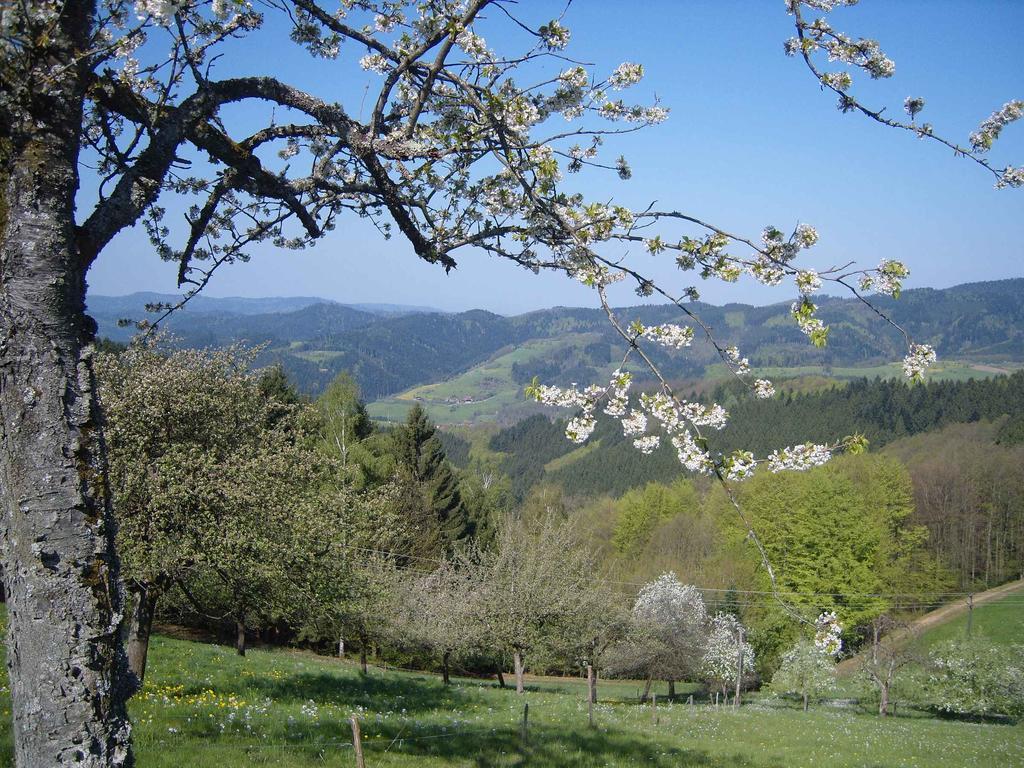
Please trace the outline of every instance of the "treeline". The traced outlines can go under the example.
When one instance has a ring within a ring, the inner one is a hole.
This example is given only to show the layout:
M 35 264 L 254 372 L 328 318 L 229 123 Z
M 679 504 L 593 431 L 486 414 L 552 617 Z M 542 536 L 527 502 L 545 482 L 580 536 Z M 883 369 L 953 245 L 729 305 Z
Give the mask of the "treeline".
M 1024 416 L 1024 371 L 1012 375 L 962 381 L 937 381 L 913 385 L 898 380 L 864 379 L 809 393 L 784 392 L 769 400 L 756 400 L 734 384 L 719 386 L 706 398 L 723 405 L 730 413 L 729 424 L 720 432 L 710 434 L 711 448 L 725 452 L 743 448 L 763 456 L 778 448 L 805 442 L 830 442 L 847 435 L 864 433 L 875 450 L 899 439 L 952 424 L 1010 417 L 1001 439 L 1005 442 L 1018 439 L 1020 419 Z M 539 414 L 500 432 L 490 442 L 491 449 L 507 454 L 503 468 L 511 478 L 515 492 L 521 496 L 539 481 L 557 484 L 583 494 L 620 494 L 646 482 L 668 482 L 680 472 L 674 450 L 666 444 L 649 456 L 639 455 L 614 419 L 600 418 L 591 440 L 598 448 L 578 447 L 564 438 L 564 421 L 549 422 Z

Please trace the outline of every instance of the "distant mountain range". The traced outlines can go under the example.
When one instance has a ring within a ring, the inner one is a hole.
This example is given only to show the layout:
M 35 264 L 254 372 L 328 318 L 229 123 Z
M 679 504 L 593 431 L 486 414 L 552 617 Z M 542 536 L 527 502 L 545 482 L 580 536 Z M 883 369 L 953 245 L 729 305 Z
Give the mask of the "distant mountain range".
M 534 341 L 535 354 L 512 364 L 510 376 L 519 380 L 532 371 L 548 382 L 588 381 L 620 358 L 624 347 L 600 309 L 558 307 L 507 318 L 482 310 L 446 314 L 429 308 L 378 304 L 346 305 L 310 297 L 249 299 L 197 297 L 165 324 L 184 346 L 217 346 L 239 341 L 267 345 L 260 363 L 280 362 L 301 390 L 315 396 L 342 370 L 352 373 L 369 401 L 383 398 L 417 385 L 449 379 L 495 357 L 508 354 Z M 904 354 L 902 337 L 856 298 L 818 297 L 821 318 L 833 327 L 827 348 L 814 349 L 789 317 L 789 302 L 760 307 L 742 304 L 720 306 L 698 303 L 691 305 L 722 341 L 737 345 L 756 367 L 831 366 L 873 366 L 899 359 Z M 875 306 L 902 324 L 917 341 L 934 345 L 942 358 L 990 364 L 1024 361 L 1024 277 L 938 289 L 908 289 L 899 300 L 875 296 Z M 89 313 L 97 320 L 102 337 L 126 341 L 134 330 L 117 326 L 119 318 L 143 319 L 145 304 L 174 298 L 155 294 L 135 294 L 119 297 L 89 296 Z M 670 377 L 703 377 L 718 360 L 710 345 L 698 340 L 685 354 L 654 353 Z M 617 309 L 623 321 L 637 319 L 646 324 L 686 321 L 679 309 L 668 304 Z

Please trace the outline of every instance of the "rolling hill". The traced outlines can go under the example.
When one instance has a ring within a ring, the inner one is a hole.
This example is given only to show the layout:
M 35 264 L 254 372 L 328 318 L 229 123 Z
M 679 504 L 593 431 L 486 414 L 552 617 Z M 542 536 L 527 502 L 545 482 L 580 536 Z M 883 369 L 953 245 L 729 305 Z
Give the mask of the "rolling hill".
M 556 307 L 509 318 L 481 310 L 458 313 L 429 312 L 417 307 L 350 306 L 308 298 L 282 299 L 209 299 L 201 296 L 166 324 L 184 346 L 210 346 L 240 341 L 267 345 L 259 363 L 280 362 L 301 390 L 315 396 L 342 370 L 353 374 L 368 400 L 382 400 L 401 393 L 399 403 L 419 397 L 434 404 L 435 418 L 451 411 L 449 398 L 469 402 L 500 395 L 497 386 L 480 386 L 489 365 L 500 374 L 501 397 L 488 408 L 457 409 L 451 421 L 499 417 L 510 393 L 534 376 L 559 384 L 600 379 L 622 355 L 623 346 L 600 309 Z M 764 306 L 730 304 L 721 307 L 696 302 L 692 307 L 725 343 L 737 344 L 757 369 L 832 373 L 887 365 L 903 356 L 903 339 L 856 299 L 818 297 L 821 318 L 833 327 L 828 348 L 812 348 L 789 316 L 789 302 Z M 970 364 L 974 374 L 1024 361 L 1024 277 L 948 288 L 907 290 L 899 301 L 878 296 L 876 305 L 904 325 L 917 341 L 934 345 L 943 359 Z M 103 336 L 123 341 L 131 332 L 117 325 L 118 318 L 144 316 L 144 303 L 167 298 L 136 293 L 127 297 L 89 297 L 89 307 Z M 695 379 L 716 373 L 717 354 L 708 343 L 699 340 L 684 354 L 670 355 L 656 351 L 654 356 L 670 377 Z M 651 324 L 682 321 L 680 310 L 667 304 L 618 309 L 621 318 Z M 380 416 L 395 408 L 394 400 L 377 408 Z M 513 359 L 503 357 L 525 346 L 530 351 Z M 438 385 L 424 394 L 412 390 L 426 384 Z

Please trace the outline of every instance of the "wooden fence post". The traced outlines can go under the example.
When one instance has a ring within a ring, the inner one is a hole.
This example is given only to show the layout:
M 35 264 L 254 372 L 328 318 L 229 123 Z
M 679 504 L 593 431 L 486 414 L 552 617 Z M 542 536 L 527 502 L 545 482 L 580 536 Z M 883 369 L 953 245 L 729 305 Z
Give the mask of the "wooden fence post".
M 361 740 L 361 733 L 358 718 L 353 715 L 350 719 L 351 724 L 354 750 L 356 762 L 356 768 L 365 768 L 365 764 Z
M 527 746 L 529 741 L 528 732 L 528 703 L 524 703 L 524 707 L 521 732 L 522 743 L 523 747 Z

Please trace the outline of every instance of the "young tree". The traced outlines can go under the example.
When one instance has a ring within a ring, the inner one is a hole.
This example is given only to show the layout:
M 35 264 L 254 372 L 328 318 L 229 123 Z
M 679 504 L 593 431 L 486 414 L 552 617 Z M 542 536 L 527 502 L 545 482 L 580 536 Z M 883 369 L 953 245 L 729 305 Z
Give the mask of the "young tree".
M 142 222 L 161 257 L 177 264 L 187 300 L 223 264 L 248 258 L 248 246 L 268 241 L 284 247 L 305 247 L 336 227 L 344 213 L 373 218 L 385 232 L 396 226 L 419 257 L 451 270 L 455 251 L 476 246 L 533 269 L 548 267 L 571 272 L 596 285 L 613 263 L 590 247 L 597 241 L 647 241 L 653 253 L 675 240 L 638 235 L 634 225 L 685 220 L 703 228 L 708 237 L 679 243 L 680 267 L 730 279 L 746 265 L 770 282 L 786 276 L 813 290 L 820 275 L 791 265 L 800 245 L 813 245 L 812 230 L 802 229 L 793 241 L 771 228 L 760 246 L 678 212 L 647 210 L 638 215 L 560 191 L 560 160 L 570 172 L 601 164 L 578 139 L 663 121 L 666 109 L 626 104 L 615 92 L 640 80 L 642 66 L 626 63 L 605 78 L 571 65 L 557 77 L 520 85 L 513 77 L 567 45 L 570 31 L 559 21 L 521 22 L 500 0 L 432 1 L 423 6 L 363 0 L 332 10 L 312 0 L 274 0 L 261 7 L 315 58 L 334 59 L 345 42 L 369 51 L 359 63 L 382 78 L 363 120 L 341 105 L 273 76 L 245 76 L 245 64 L 222 58 L 258 44 L 266 17 L 241 0 L 75 0 L 3 4 L 0 123 L 0 338 L 4 338 L 0 401 L 3 413 L 4 571 L 9 609 L 9 645 L 17 764 L 132 765 L 125 701 L 131 687 L 116 626 L 122 608 L 112 520 L 106 489 L 102 424 L 91 367 L 95 324 L 84 314 L 86 273 L 117 234 Z M 939 138 L 930 126 L 913 123 L 924 100 L 907 100 L 907 126 L 861 106 L 850 93 L 850 77 L 815 69 L 819 50 L 874 78 L 892 75 L 892 64 L 873 41 L 853 41 L 802 13 L 830 10 L 833 2 L 791 0 L 796 35 L 789 51 L 801 54 L 821 84 L 840 94 L 842 106 L 951 147 L 993 172 L 1002 186 L 1024 183 L 1019 169 L 993 167 L 981 156 L 1022 108 L 1013 101 L 984 122 L 965 148 Z M 532 48 L 498 55 L 473 26 L 487 6 L 510 16 L 509 26 L 527 32 Z M 892 261 L 864 275 L 874 287 L 890 293 L 907 270 Z M 827 333 L 806 296 L 794 311 L 798 323 L 819 343 Z M 615 124 L 543 131 L 545 119 L 556 115 Z M 168 198 L 179 197 L 188 211 L 181 228 L 163 220 Z M 929 347 L 911 345 L 907 372 L 917 373 L 934 356 Z M 690 429 L 674 434 L 689 464 L 699 459 Z M 723 248 L 738 239 L 755 247 L 754 259 L 734 259 Z M 645 295 L 655 290 L 653 281 L 635 270 L 625 271 Z M 854 273 L 822 273 L 844 285 Z M 736 366 L 742 358 L 722 347 L 724 359 Z M 624 159 L 614 165 L 624 179 L 631 174 Z M 682 338 L 650 329 L 649 338 Z M 219 76 L 225 63 L 241 76 Z
M 808 639 L 802 638 L 789 650 L 783 654 L 780 667 L 772 677 L 771 686 L 773 691 L 783 694 L 796 694 L 802 698 L 803 711 L 807 711 L 810 697 L 819 697 L 835 687 L 835 663 L 833 657 L 819 648 Z
M 328 386 L 315 403 L 321 418 L 321 433 L 322 447 L 328 454 L 336 456 L 346 472 L 351 472 L 360 486 L 367 482 L 367 465 L 372 463 L 367 452 L 360 443 L 372 434 L 373 427 L 360 394 L 359 387 L 348 373 L 342 371 Z
M 647 683 L 641 700 L 647 700 L 653 679 L 665 679 L 672 687 L 675 680 L 684 680 L 696 675 L 705 649 L 707 614 L 702 596 L 696 587 L 680 583 L 673 572 L 669 572 L 642 586 L 633 605 L 629 626 L 624 639 L 610 651 L 609 668 L 618 675 L 629 674 L 645 678 Z
M 870 625 L 871 645 L 860 653 L 860 672 L 877 690 L 879 698 L 879 715 L 885 717 L 889 715 L 892 691 L 898 677 L 905 668 L 919 661 L 919 655 L 913 646 L 914 635 L 910 626 L 888 614 L 884 614 L 873 619 Z M 899 637 L 884 637 L 895 630 L 899 630 Z
M 746 640 L 746 630 L 740 621 L 732 614 L 718 613 L 709 621 L 705 650 L 700 662 L 700 670 L 710 687 L 718 687 L 724 698 L 732 688 L 738 694 L 744 688 L 757 680 L 754 647 Z
M 510 519 L 503 522 L 493 547 L 477 554 L 482 583 L 478 604 L 481 608 L 488 641 L 500 652 L 512 657 L 517 693 L 523 693 L 525 666 L 530 653 L 566 654 L 579 647 L 582 639 L 589 637 L 592 631 L 592 617 L 600 608 L 592 582 L 594 570 L 593 555 L 583 544 L 571 523 L 550 516 L 536 525 L 528 526 L 521 521 Z
M 399 638 L 429 652 L 440 660 L 444 685 L 449 685 L 450 663 L 483 644 L 484 629 L 480 620 L 482 613 L 477 603 L 480 589 L 480 572 L 469 563 L 446 560 L 432 572 L 418 577 L 408 576 L 399 582 L 397 588 L 397 610 L 393 620 Z

